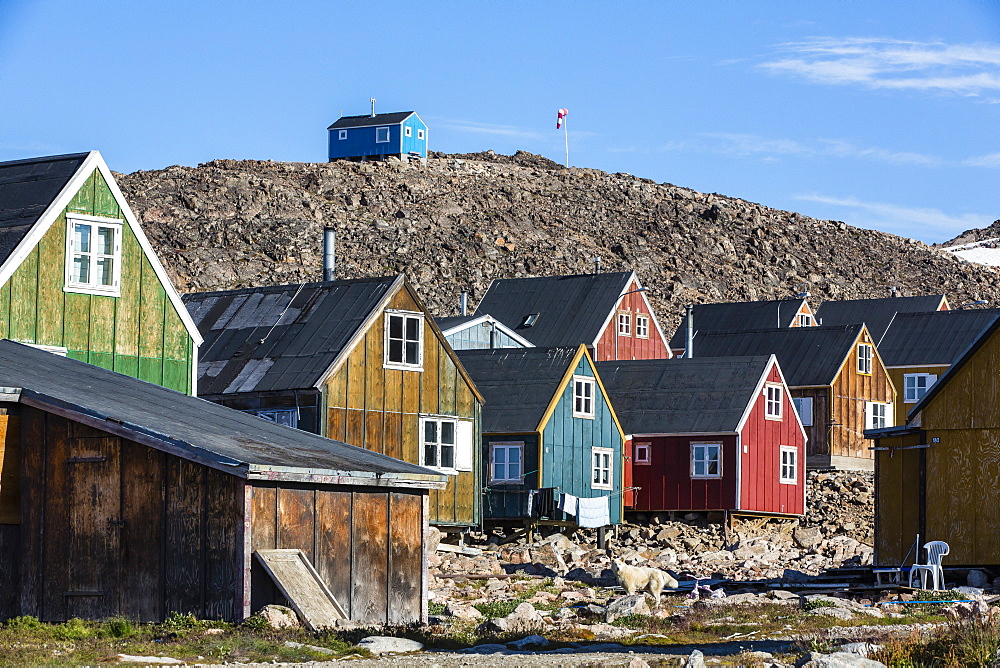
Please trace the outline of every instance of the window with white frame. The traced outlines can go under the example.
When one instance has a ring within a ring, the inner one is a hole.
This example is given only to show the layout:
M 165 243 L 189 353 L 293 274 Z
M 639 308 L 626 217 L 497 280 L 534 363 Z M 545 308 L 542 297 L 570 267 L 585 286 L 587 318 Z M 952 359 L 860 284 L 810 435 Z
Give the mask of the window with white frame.
M 610 448 L 593 447 L 592 450 L 592 488 L 599 489 L 613 489 L 613 466 L 614 450 Z
M 64 291 L 119 296 L 120 290 L 120 273 L 122 224 L 120 220 L 77 214 L 67 214 L 67 243 Z
M 424 466 L 448 470 L 456 470 L 456 420 L 450 419 L 421 417 L 421 437 L 423 457 L 422 462 Z
M 617 332 L 619 336 L 631 336 L 631 313 L 619 313 L 617 316 Z
M 651 464 L 651 443 L 647 442 L 639 442 L 634 444 L 634 463 L 637 464 L 647 465 Z
M 523 481 L 523 469 L 522 465 L 524 442 L 490 442 L 490 483 L 519 483 Z
M 421 140 L 425 138 L 425 131 L 422 129 L 418 129 L 417 132 L 417 138 Z
M 423 327 L 424 323 L 422 314 L 403 312 L 386 312 L 385 317 L 385 367 L 413 370 L 421 370 L 423 349 L 422 342 Z
M 798 314 L 798 326 L 805 327 L 812 326 L 813 322 L 813 316 L 810 314 Z
M 348 135 L 348 131 L 343 129 L 338 131 L 338 140 L 346 140 Z
M 279 424 L 295 428 L 297 428 L 298 412 L 296 409 L 263 409 L 261 410 L 254 410 L 250 412 L 263 419 Z
M 412 128 L 408 127 L 404 127 L 404 134 L 407 138 L 412 136 Z
M 797 466 L 798 452 L 797 448 L 790 446 L 780 446 L 780 483 L 787 484 L 793 484 L 797 483 Z
M 859 344 L 857 351 L 857 369 L 858 373 L 869 375 L 872 373 L 872 368 L 873 346 L 869 344 Z
M 937 375 L 924 373 L 917 373 L 913 374 L 904 374 L 904 403 L 915 403 L 920 400 L 937 379 Z
M 649 338 L 649 317 L 645 315 L 641 315 L 637 314 L 635 321 L 635 336 L 638 338 Z
M 691 477 L 696 478 L 717 478 L 721 477 L 721 443 L 691 443 Z
M 781 385 L 765 384 L 765 419 L 778 420 L 782 419 L 783 393 L 783 389 Z
M 584 376 L 574 376 L 573 381 L 573 396 L 574 400 L 573 409 L 573 417 L 580 418 L 593 418 L 595 414 L 594 404 L 595 382 L 593 378 Z
M 813 426 L 813 397 L 795 397 L 793 401 L 796 411 L 801 421 L 803 426 Z
M 390 127 L 376 127 L 376 143 L 385 143 L 390 141 Z
M 891 404 L 876 402 L 866 402 L 866 429 L 880 429 L 891 426 L 889 416 Z

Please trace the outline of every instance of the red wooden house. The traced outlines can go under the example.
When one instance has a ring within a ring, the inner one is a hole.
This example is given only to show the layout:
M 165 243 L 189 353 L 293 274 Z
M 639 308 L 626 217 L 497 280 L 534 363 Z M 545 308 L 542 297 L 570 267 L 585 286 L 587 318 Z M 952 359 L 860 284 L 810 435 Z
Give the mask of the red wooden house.
M 626 498 L 626 505 L 637 511 L 716 511 L 761 514 L 799 515 L 805 511 L 805 434 L 776 358 L 772 356 L 678 359 L 667 361 L 623 361 L 598 363 L 598 370 L 626 433 L 625 485 L 639 488 Z
M 539 347 L 574 346 L 584 342 L 595 360 L 667 359 L 672 357 L 664 334 L 635 272 L 619 272 L 577 275 L 494 280 L 479 304 L 476 315 L 488 314 L 522 337 Z

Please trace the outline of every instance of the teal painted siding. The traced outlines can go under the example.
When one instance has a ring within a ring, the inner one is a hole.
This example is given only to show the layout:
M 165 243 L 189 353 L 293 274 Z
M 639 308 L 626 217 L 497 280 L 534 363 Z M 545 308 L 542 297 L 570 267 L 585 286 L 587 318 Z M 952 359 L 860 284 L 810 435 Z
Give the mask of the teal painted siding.
M 413 114 L 401 123 L 366 127 L 332 129 L 328 130 L 328 155 L 330 160 L 345 158 L 358 158 L 363 157 L 378 158 L 387 156 L 416 153 L 425 159 L 427 154 L 427 127 Z M 376 130 L 384 127 L 389 129 L 389 142 L 376 142 Z M 405 137 L 405 128 L 409 128 L 411 136 Z M 423 131 L 423 139 L 419 138 L 419 131 Z M 345 138 L 341 139 L 341 132 L 346 133 Z
M 402 125 L 404 129 L 402 140 L 402 152 L 405 154 L 417 154 L 422 158 L 427 158 L 428 136 L 428 132 L 427 128 L 415 114 L 404 121 Z M 410 131 L 410 136 L 406 137 L 405 130 L 408 127 Z M 423 137 L 420 137 L 422 131 Z

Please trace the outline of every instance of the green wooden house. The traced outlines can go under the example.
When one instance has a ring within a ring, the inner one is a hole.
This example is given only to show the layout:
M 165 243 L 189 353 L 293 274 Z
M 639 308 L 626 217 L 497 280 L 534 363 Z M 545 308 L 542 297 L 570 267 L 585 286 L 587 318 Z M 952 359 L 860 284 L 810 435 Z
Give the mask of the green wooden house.
M 100 153 L 93 152 L 0 162 L 0 338 L 8 338 L 189 394 L 196 394 L 197 349 L 202 339 Z

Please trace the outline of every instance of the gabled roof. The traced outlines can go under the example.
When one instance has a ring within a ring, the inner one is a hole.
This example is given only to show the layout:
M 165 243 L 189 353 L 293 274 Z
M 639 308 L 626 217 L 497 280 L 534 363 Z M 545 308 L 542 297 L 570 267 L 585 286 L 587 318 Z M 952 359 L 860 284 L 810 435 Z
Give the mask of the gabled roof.
M 822 325 L 841 325 L 865 323 L 873 339 L 877 341 L 881 339 L 893 318 L 898 313 L 930 312 L 937 311 L 943 304 L 947 304 L 945 295 L 928 295 L 924 296 L 894 297 L 871 299 L 845 300 L 829 300 L 822 303 L 815 314 Z
M 627 434 L 737 433 L 750 406 L 759 396 L 758 389 L 775 359 L 770 354 L 747 357 L 703 358 L 660 360 L 608 361 L 597 362 L 597 369 Z
M 413 111 L 404 111 L 379 114 L 373 116 L 369 115 L 349 116 L 342 117 L 328 127 L 328 130 L 333 129 L 340 129 L 362 127 L 392 125 L 401 123 L 416 113 Z
M 593 345 L 597 340 L 631 281 L 635 279 L 634 272 L 606 273 L 494 280 L 476 310 L 476 315 L 489 314 L 538 346 L 574 346 L 581 343 Z M 538 314 L 532 325 L 526 325 L 526 319 L 533 314 Z
M 1000 309 L 980 309 L 976 310 L 952 310 L 921 313 L 897 313 L 877 346 L 884 365 L 889 366 L 942 365 L 950 364 L 977 339 L 982 332 L 1000 316 Z
M 499 331 L 505 334 L 526 347 L 530 347 L 534 345 L 524 337 L 511 329 L 489 314 L 476 315 L 472 315 L 435 318 L 435 321 L 445 336 L 449 336 L 469 328 L 486 324 L 491 324 Z
M 746 329 L 766 329 L 778 327 L 791 327 L 797 313 L 806 299 L 780 299 L 782 300 L 695 304 L 693 314 L 695 355 L 698 355 L 698 334 L 713 331 L 736 331 Z M 670 348 L 675 349 L 683 349 L 686 345 L 687 320 L 682 320 L 670 341 Z
M 409 482 L 410 486 L 435 487 L 445 480 L 433 471 L 377 453 L 288 427 L 150 383 L 4 339 L 0 343 L 0 390 L 3 400 L 15 400 L 56 413 L 155 448 L 245 478 L 294 479 L 298 476 L 314 476 L 313 481 L 373 485 Z
M 781 328 L 726 332 L 705 332 L 695 339 L 695 357 L 726 357 L 756 355 L 775 355 L 789 386 L 794 387 L 831 385 L 864 329 L 864 324 L 853 325 Z

